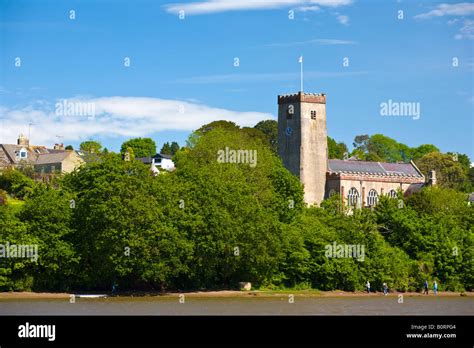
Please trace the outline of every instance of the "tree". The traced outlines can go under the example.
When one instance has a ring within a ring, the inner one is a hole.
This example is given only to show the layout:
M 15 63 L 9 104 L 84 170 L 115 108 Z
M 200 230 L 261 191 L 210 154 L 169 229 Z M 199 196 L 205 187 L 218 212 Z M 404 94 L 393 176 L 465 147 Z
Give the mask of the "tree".
M 265 134 L 268 142 L 270 146 L 275 153 L 277 153 L 278 149 L 278 122 L 274 120 L 265 120 L 257 123 L 254 127 L 254 128 L 259 130 Z
M 164 143 L 161 149 L 160 153 L 162 154 L 171 155 L 171 147 L 169 143 L 167 142 L 165 143 Z
M 175 174 L 184 185 L 174 185 L 182 191 L 177 195 L 186 205 L 173 219 L 179 230 L 185 232 L 194 243 L 193 261 L 190 265 L 191 285 L 195 287 L 218 288 L 235 287 L 239 281 L 250 281 L 257 285 L 269 282 L 278 268 L 278 262 L 284 255 L 284 233 L 281 227 L 282 221 L 290 221 L 301 211 L 303 204 L 303 193 L 299 180 L 287 171 L 269 147 L 243 130 L 234 130 L 215 128 L 192 140 L 193 145 L 187 152 L 179 151 L 175 158 L 177 165 Z M 227 147 L 233 149 L 251 149 L 256 151 L 258 160 L 256 166 L 252 167 L 247 163 L 222 163 L 217 161 L 217 152 Z
M 344 159 L 344 155 L 347 153 L 348 155 L 348 149 L 345 143 L 341 142 L 337 143 L 334 139 L 328 136 L 327 138 L 328 144 L 328 151 L 329 159 Z
M 434 152 L 439 152 L 439 149 L 435 146 L 431 144 L 424 144 L 417 147 L 413 148 L 412 149 L 412 160 L 416 161 L 417 160 L 429 153 Z
M 400 149 L 399 143 L 395 140 L 381 134 L 375 134 L 370 137 L 367 144 L 367 150 L 368 154 L 373 154 L 377 156 L 381 161 L 388 162 L 398 162 L 403 160 Z
M 65 150 L 74 150 L 73 146 L 71 145 L 67 145 L 65 148 Z
M 171 155 L 175 155 L 178 150 L 179 152 L 180 147 L 178 143 L 174 141 L 171 144 L 170 148 L 171 150 Z
M 169 211 L 180 211 L 178 197 L 173 197 L 169 191 L 176 186 L 169 175 L 161 175 L 155 178 L 150 175 L 148 167 L 138 161 L 123 161 L 116 155 L 106 155 L 101 161 L 82 167 L 64 178 L 64 188 L 74 193 L 76 197 L 71 224 L 76 229 L 72 239 L 82 263 L 76 276 L 83 288 L 109 290 L 113 283 L 117 283 L 120 289 L 128 289 L 139 288 L 160 290 L 174 285 L 174 279 L 187 274 L 185 261 L 189 259 L 192 251 L 191 242 L 186 240 L 185 234 L 174 227 L 172 223 L 175 216 L 163 214 Z
M 34 180 L 25 175 L 22 171 L 13 169 L 7 169 L 0 172 L 0 189 L 4 190 L 8 193 L 15 197 L 22 199 L 29 195 L 33 190 L 35 186 Z
M 124 155 L 128 148 L 132 148 L 134 153 L 135 157 L 139 158 L 144 157 L 153 157 L 156 153 L 156 145 L 154 141 L 150 138 L 134 138 L 126 141 L 122 144 L 121 149 L 121 153 Z
M 427 178 L 430 171 L 435 170 L 436 172 L 437 182 L 441 187 L 448 188 L 461 189 L 467 183 L 467 179 L 465 171 L 461 164 L 457 161 L 454 160 L 452 155 L 444 154 L 437 152 L 431 152 L 419 159 L 415 162 L 418 167 Z
M 101 143 L 97 141 L 89 140 L 90 141 L 85 141 L 80 144 L 80 150 L 84 152 L 95 153 L 100 153 L 102 147 Z
M 167 142 L 163 144 L 163 146 L 160 152 L 162 154 L 164 154 L 174 156 L 176 153 L 180 148 L 178 143 L 174 141 L 171 144 L 171 145 Z
M 202 126 L 195 132 L 197 133 L 201 133 L 203 134 L 217 128 L 234 131 L 232 130 L 238 130 L 240 127 L 233 122 L 229 121 L 222 120 L 218 120 Z
M 74 283 L 73 279 L 77 272 L 78 259 L 71 241 L 72 235 L 74 232 L 71 222 L 71 218 L 73 214 L 73 209 L 71 203 L 72 196 L 70 193 L 40 184 L 34 190 L 27 200 L 19 216 L 21 221 L 25 222 L 28 234 L 37 239 L 38 248 L 37 273 L 34 274 L 34 288 L 38 290 L 43 290 L 56 289 L 60 291 L 68 291 Z
M 363 151 L 361 152 L 365 152 L 368 150 L 367 147 L 369 139 L 369 135 L 357 135 L 354 139 L 353 146 L 354 148 Z

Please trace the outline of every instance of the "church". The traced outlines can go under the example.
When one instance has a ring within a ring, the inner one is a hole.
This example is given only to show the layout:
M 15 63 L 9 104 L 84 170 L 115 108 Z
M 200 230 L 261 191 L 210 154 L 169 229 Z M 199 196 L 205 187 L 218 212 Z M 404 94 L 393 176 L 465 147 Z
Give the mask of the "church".
M 346 160 L 328 158 L 327 130 L 326 121 L 326 95 L 322 94 L 298 92 L 297 94 L 278 95 L 278 151 L 284 165 L 290 172 L 299 177 L 304 187 L 304 200 L 309 205 L 318 205 L 325 199 L 335 194 L 339 194 L 343 200 L 343 204 L 354 207 L 370 207 L 376 205 L 380 196 L 385 195 L 395 198 L 399 190 L 406 195 L 418 190 L 425 185 L 436 185 L 436 176 L 434 171 L 430 172 L 428 183 L 425 183 L 425 177 L 412 161 L 408 163 L 391 163 L 364 161 L 350 158 Z

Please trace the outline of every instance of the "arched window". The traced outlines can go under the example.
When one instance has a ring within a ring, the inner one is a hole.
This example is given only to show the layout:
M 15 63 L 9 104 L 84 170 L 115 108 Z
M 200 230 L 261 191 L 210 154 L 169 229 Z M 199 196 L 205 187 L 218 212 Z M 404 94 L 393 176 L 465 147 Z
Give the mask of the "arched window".
M 397 194 L 395 190 L 392 189 L 388 194 L 389 197 L 392 198 L 397 198 Z
M 356 207 L 358 204 L 359 198 L 359 194 L 356 188 L 355 189 L 354 187 L 349 190 L 347 198 L 348 200 L 348 205 L 351 206 Z
M 373 189 L 369 191 L 367 198 L 367 202 L 368 206 L 375 206 L 377 204 L 378 200 L 378 195 L 376 191 L 376 190 Z

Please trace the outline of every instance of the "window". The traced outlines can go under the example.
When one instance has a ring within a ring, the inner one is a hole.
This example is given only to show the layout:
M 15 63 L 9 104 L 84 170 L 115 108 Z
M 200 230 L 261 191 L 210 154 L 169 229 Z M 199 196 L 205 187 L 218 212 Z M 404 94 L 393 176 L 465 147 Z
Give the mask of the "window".
M 311 111 L 311 119 L 314 120 L 316 119 L 316 111 Z
M 397 198 L 397 194 L 395 190 L 392 189 L 388 194 L 389 197 L 392 198 Z
M 377 204 L 378 200 L 378 196 L 377 192 L 373 189 L 371 190 L 370 190 L 368 194 L 367 201 L 368 206 L 375 206 Z
M 359 195 L 358 191 L 354 188 L 351 188 L 349 191 L 347 198 L 348 200 L 348 205 L 351 206 L 355 207 L 358 205 L 359 199 Z
M 51 168 L 51 173 L 55 173 L 56 167 L 55 169 L 55 165 L 52 165 Z

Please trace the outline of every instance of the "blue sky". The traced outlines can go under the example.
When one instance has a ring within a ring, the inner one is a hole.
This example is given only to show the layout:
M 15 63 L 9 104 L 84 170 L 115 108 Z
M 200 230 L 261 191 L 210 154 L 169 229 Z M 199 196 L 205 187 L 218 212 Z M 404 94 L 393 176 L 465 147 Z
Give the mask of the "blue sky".
M 410 146 L 431 143 L 446 151 L 465 153 L 474 158 L 473 127 L 474 105 L 474 3 L 452 1 L 274 0 L 261 1 L 219 0 L 181 3 L 170 1 L 46 1 L 0 0 L 0 143 L 13 143 L 19 133 L 27 133 L 31 122 L 31 143 L 51 145 L 59 141 L 77 146 L 81 141 L 89 139 L 99 140 L 110 149 L 117 150 L 125 139 L 137 136 L 151 136 L 161 148 L 162 142 L 176 140 L 182 145 L 192 129 L 216 119 L 229 119 L 243 126 L 252 126 L 260 120 L 274 118 L 277 112 L 277 94 L 295 93 L 300 89 L 299 56 L 304 56 L 304 91 L 327 93 L 327 119 L 329 136 L 351 145 L 354 135 L 382 133 Z M 380 104 L 388 101 L 420 103 L 420 118 L 380 116 Z M 94 105 L 94 116 L 57 114 L 57 103 L 64 101 L 78 105 Z M 344 57 L 349 59 L 349 66 L 343 66 Z M 184 19 L 179 18 L 179 10 L 184 10 Z M 128 56 L 131 66 L 123 66 Z M 234 58 L 239 58 L 239 66 L 234 66 Z

